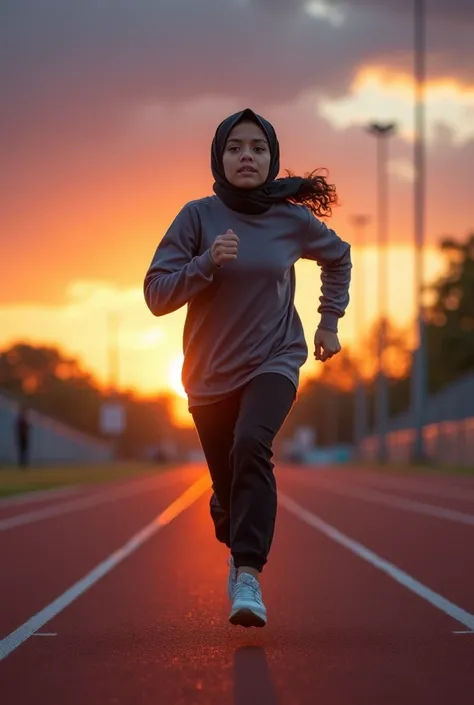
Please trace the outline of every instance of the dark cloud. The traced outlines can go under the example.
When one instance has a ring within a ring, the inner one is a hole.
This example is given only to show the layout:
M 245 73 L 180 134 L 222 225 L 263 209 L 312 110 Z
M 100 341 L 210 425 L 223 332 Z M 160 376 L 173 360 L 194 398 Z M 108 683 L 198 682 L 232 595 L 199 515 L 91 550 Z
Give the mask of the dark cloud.
M 134 0 L 83 0 L 66 4 L 57 0 L 2 0 L 0 32 L 0 76 L 2 95 L 0 139 L 10 152 L 21 133 L 23 149 L 56 149 L 66 141 L 97 141 L 105 134 L 109 138 L 129 107 L 157 103 L 177 105 L 204 96 L 238 99 L 243 104 L 264 103 L 271 106 L 290 102 L 309 89 L 327 96 L 340 97 L 346 93 L 358 68 L 367 64 L 380 64 L 411 73 L 413 62 L 413 0 L 334 0 L 326 5 L 343 10 L 345 21 L 338 25 L 304 13 L 305 0 Z M 472 82 L 472 67 L 474 63 L 473 23 L 465 20 L 474 14 L 473 0 L 451 0 L 446 18 L 443 0 L 427 1 L 428 43 L 428 76 L 453 77 Z
M 24 115 L 46 122 L 56 115 L 56 130 L 79 111 L 84 115 L 83 129 L 87 129 L 90 115 L 106 122 L 117 107 L 139 101 L 180 101 L 202 95 L 236 96 L 249 101 L 264 95 L 270 104 L 293 100 L 302 91 L 313 88 L 334 96 L 345 92 L 357 67 L 367 62 L 381 62 L 410 70 L 412 45 L 411 0 L 399 0 L 391 9 L 388 0 L 375 3 L 362 0 L 333 2 L 346 11 L 346 21 L 340 27 L 302 13 L 303 0 L 162 0 L 155 2 L 148 0 L 85 0 L 75 3 L 63 3 L 51 0 L 4 0 L 2 7 L 0 54 L 2 84 L 9 97 L 7 118 L 16 126 Z M 472 37 L 473 26 L 453 24 L 454 18 L 463 19 L 474 14 L 471 1 L 453 0 L 449 5 L 450 24 L 440 20 L 443 1 L 435 0 L 430 3 L 430 25 L 428 35 L 431 73 L 452 73 L 472 79 L 473 48 Z
M 308 0 L 249 0 L 254 7 L 259 7 L 273 13 L 277 12 L 289 14 L 303 10 Z

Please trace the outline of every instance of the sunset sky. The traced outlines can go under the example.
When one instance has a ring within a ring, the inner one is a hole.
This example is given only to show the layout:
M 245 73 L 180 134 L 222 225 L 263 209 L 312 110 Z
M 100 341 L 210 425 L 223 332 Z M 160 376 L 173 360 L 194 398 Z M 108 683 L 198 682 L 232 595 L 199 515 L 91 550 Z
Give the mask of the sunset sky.
M 370 325 L 377 313 L 375 230 L 375 142 L 363 126 L 374 119 L 396 119 L 400 130 L 390 144 L 390 313 L 396 322 L 407 325 L 412 317 L 413 152 L 412 27 L 411 0 L 394 2 L 273 0 L 84 0 L 62 4 L 52 0 L 5 0 L 0 11 L 0 73 L 3 89 L 0 182 L 2 196 L 1 213 L 0 349 L 18 340 L 59 345 L 65 352 L 79 356 L 86 366 L 104 380 L 107 360 L 107 312 L 117 310 L 120 320 L 120 383 L 146 393 L 177 387 L 184 309 L 162 319 L 154 319 L 144 303 L 142 281 L 156 246 L 183 203 L 213 192 L 208 150 L 217 124 L 230 113 L 249 106 L 273 122 L 281 139 L 282 167 L 297 172 L 326 166 L 343 202 L 329 224 L 354 246 L 354 281 L 364 275 L 366 320 Z M 473 230 L 472 178 L 474 163 L 474 6 L 471 0 L 451 0 L 447 11 L 442 0 L 428 0 L 428 166 L 426 274 L 431 279 L 442 266 L 435 245 L 444 234 L 463 237 Z M 314 263 L 298 263 L 298 302 L 310 345 L 318 318 L 319 272 Z M 355 297 L 340 327 L 342 344 L 357 345 L 364 332 L 354 330 Z M 355 212 L 371 215 L 363 257 L 349 220 Z M 316 363 L 309 361 L 304 373 L 314 373 Z

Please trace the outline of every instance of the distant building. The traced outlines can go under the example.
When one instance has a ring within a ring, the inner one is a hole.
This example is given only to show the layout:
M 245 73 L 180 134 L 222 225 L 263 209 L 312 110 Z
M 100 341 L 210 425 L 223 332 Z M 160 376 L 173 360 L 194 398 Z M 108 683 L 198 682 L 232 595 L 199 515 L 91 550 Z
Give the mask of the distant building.
M 80 464 L 108 462 L 114 460 L 114 451 L 112 443 L 98 439 L 74 429 L 32 409 L 28 409 L 27 415 L 29 427 L 29 461 L 30 465 L 46 464 L 51 465 L 58 464 Z M 0 465 L 18 465 L 18 453 L 16 441 L 16 428 L 19 412 L 25 406 L 20 402 L 0 393 Z

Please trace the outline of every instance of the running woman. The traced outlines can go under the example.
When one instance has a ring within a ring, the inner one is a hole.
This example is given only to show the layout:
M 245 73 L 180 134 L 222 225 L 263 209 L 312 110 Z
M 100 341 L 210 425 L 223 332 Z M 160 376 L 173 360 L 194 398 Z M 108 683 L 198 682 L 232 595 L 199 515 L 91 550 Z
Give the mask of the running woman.
M 350 246 L 319 219 L 330 214 L 337 199 L 335 188 L 320 173 L 279 178 L 280 164 L 279 142 L 272 124 L 248 108 L 225 119 L 216 130 L 211 149 L 211 166 L 214 179 L 214 195 L 187 203 L 178 214 L 158 246 L 144 280 L 145 303 L 155 316 L 163 316 L 188 305 L 183 335 L 184 360 L 182 378 L 190 409 L 209 469 L 213 491 L 209 506 L 217 537 L 230 551 L 227 589 L 231 605 L 229 621 L 234 625 L 262 627 L 267 623 L 267 611 L 262 598 L 260 575 L 266 564 L 273 539 L 277 508 L 277 493 L 272 450 L 274 439 L 292 408 L 298 391 L 300 367 L 307 361 L 308 349 L 299 315 L 295 307 L 295 263 L 301 258 L 315 261 L 321 267 L 321 289 L 317 311 L 320 315 L 314 338 L 314 357 L 324 363 L 342 349 L 338 339 L 338 319 L 343 317 L 348 304 L 351 269 Z

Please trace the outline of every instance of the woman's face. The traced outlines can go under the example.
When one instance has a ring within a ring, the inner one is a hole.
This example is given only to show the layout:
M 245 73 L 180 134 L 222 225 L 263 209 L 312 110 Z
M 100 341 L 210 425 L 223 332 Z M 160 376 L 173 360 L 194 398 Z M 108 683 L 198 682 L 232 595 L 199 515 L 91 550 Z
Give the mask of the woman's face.
M 227 141 L 223 156 L 223 165 L 226 178 L 234 187 L 252 189 L 258 187 L 266 181 L 269 172 L 271 157 L 268 142 L 262 129 L 256 124 L 252 122 L 241 122 L 233 128 Z

